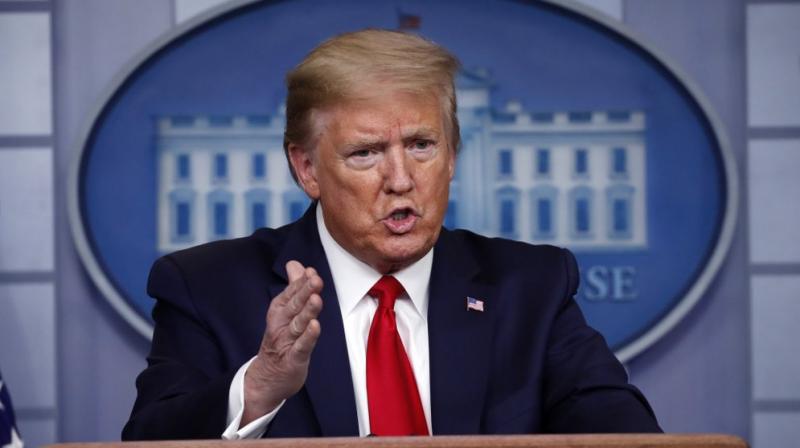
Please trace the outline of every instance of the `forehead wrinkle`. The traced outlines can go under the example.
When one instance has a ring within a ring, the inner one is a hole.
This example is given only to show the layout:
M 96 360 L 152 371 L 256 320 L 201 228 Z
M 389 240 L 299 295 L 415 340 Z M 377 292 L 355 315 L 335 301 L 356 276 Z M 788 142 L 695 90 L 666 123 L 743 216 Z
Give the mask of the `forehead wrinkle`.
M 340 138 L 339 147 L 344 148 L 386 147 L 395 139 L 405 143 L 415 139 L 426 139 L 439 140 L 444 132 L 441 122 L 431 123 L 429 115 L 425 110 L 432 105 L 440 109 L 438 104 L 431 104 L 426 98 L 420 99 L 418 95 L 409 95 L 403 92 L 395 92 L 391 95 L 400 95 L 404 98 L 415 98 L 420 110 L 403 110 L 399 104 L 394 104 L 394 96 L 380 95 L 346 100 L 326 107 L 324 113 L 320 113 L 320 121 L 326 125 L 324 129 L 326 133 L 338 134 Z M 373 103 L 377 100 L 380 107 L 377 116 L 372 109 Z M 437 115 L 435 118 L 443 121 L 443 117 Z M 392 100 L 385 104 L 384 99 Z M 388 111 L 384 108 L 388 103 Z

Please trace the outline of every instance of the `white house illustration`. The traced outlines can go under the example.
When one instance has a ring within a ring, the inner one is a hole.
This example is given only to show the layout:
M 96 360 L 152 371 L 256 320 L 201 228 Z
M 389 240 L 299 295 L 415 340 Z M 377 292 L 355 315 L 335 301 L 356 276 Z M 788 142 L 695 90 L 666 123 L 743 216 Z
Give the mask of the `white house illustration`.
M 490 107 L 490 80 L 484 72 L 461 72 L 457 88 L 462 141 L 445 226 L 465 228 L 487 235 L 569 247 L 576 250 L 619 250 L 642 249 L 647 245 L 645 114 L 640 111 L 526 111 L 519 102 L 511 101 L 501 111 Z M 282 144 L 285 117 L 282 107 L 272 116 L 173 116 L 160 118 L 157 125 L 158 205 L 158 250 L 167 252 L 218 239 L 243 236 L 262 226 L 276 227 L 298 218 L 310 201 L 294 183 L 286 165 Z

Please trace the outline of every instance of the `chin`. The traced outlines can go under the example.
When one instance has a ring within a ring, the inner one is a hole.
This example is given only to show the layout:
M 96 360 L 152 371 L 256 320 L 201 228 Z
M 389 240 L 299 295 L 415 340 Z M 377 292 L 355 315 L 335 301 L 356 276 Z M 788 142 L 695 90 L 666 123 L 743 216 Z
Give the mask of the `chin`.
M 422 245 L 418 244 L 414 245 L 391 245 L 381 252 L 381 258 L 394 267 L 394 270 L 399 270 L 415 262 L 424 256 L 430 249 L 433 245 Z

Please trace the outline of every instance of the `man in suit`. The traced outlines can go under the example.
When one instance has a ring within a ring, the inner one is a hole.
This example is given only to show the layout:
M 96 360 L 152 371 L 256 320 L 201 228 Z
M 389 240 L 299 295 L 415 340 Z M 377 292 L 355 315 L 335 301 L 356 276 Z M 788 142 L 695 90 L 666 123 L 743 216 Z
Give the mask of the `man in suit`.
M 287 120 L 284 146 L 294 177 L 314 203 L 300 220 L 278 229 L 260 229 L 248 238 L 213 243 L 162 257 L 152 268 L 147 292 L 158 300 L 152 314 L 156 324 L 148 366 L 137 379 L 138 399 L 122 435 L 126 439 L 312 436 L 578 432 L 660 432 L 652 411 L 598 333 L 587 326 L 573 298 L 579 281 L 575 260 L 567 250 L 482 237 L 473 233 L 442 229 L 459 140 L 453 79 L 459 64 L 446 50 L 418 36 L 389 31 L 367 30 L 338 36 L 317 47 L 288 75 Z

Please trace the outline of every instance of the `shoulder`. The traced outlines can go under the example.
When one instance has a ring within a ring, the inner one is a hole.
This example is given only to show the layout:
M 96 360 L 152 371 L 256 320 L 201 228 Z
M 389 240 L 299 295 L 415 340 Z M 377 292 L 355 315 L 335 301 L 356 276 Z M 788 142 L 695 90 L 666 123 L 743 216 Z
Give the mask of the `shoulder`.
M 574 270 L 575 259 L 571 252 L 566 249 L 546 244 L 538 245 L 502 238 L 494 238 L 483 236 L 467 230 L 448 230 L 444 229 L 441 237 L 448 241 L 447 247 L 456 247 L 479 262 L 483 268 L 499 273 L 534 270 L 538 271 L 563 270 Z
M 227 307 L 229 302 L 226 298 L 236 298 L 237 303 L 263 303 L 263 296 L 270 286 L 279 280 L 273 270 L 273 265 L 284 244 L 285 228 L 278 229 L 262 229 L 247 237 L 213 242 L 174 252 L 163 256 L 156 260 L 149 273 L 147 284 L 147 294 L 154 298 L 208 316 L 216 314 L 226 314 L 226 310 L 219 311 L 216 307 Z M 211 306 L 213 310 L 201 310 Z
M 208 276 L 217 278 L 228 275 L 243 275 L 249 271 L 262 272 L 270 270 L 273 262 L 282 248 L 290 230 L 290 226 L 285 226 L 277 229 L 260 229 L 248 236 L 234 239 L 216 241 L 192 247 L 167 254 L 161 257 L 154 263 L 150 276 L 151 283 L 161 275 L 170 275 L 177 274 L 183 277 L 195 278 Z

